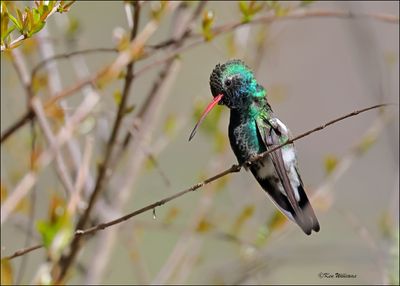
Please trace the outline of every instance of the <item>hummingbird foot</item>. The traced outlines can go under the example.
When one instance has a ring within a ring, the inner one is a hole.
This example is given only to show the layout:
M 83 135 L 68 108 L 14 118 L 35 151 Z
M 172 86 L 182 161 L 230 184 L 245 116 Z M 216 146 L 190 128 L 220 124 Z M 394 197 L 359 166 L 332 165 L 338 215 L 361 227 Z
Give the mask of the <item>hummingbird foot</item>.
M 246 171 L 254 165 L 257 164 L 257 160 L 256 162 L 255 160 L 257 156 L 258 155 L 250 155 L 247 160 L 243 165 L 243 167 L 244 167 Z

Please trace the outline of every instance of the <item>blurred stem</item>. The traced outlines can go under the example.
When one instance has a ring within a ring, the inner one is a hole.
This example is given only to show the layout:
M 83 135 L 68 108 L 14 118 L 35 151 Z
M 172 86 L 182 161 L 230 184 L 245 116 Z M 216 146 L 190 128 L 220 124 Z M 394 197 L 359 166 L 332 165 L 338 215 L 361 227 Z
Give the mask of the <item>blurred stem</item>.
M 26 107 L 28 111 L 30 107 L 30 102 L 33 95 L 30 89 L 30 81 L 27 69 L 25 60 L 22 54 L 19 49 L 11 51 L 11 60 L 14 67 L 26 92 Z M 29 161 L 29 170 L 32 171 L 34 170 L 34 161 L 36 142 L 37 136 L 35 128 L 35 122 L 31 120 L 30 125 L 31 143 Z M 35 211 L 36 199 L 36 188 L 34 187 L 30 195 L 29 219 L 28 223 L 30 226 L 34 224 Z M 16 276 L 16 284 L 20 284 L 23 278 L 28 260 L 27 256 L 22 259 L 22 260 Z M 30 244 L 33 233 L 33 228 L 28 226 L 26 234 L 24 245 L 25 249 Z
M 117 138 L 121 125 L 122 120 L 125 114 L 126 105 L 133 79 L 133 71 L 135 62 L 133 59 L 128 65 L 123 88 L 122 97 L 114 123 L 111 135 L 107 144 L 105 156 L 99 167 L 99 171 L 94 189 L 89 201 L 87 208 L 79 220 L 76 228 L 79 229 L 85 227 L 88 222 L 91 212 L 104 186 L 104 182 L 111 176 L 111 170 L 109 170 L 109 166 Z M 60 267 L 60 272 L 56 274 L 54 281 L 61 282 L 73 262 L 82 244 L 79 237 L 75 237 L 71 244 L 71 251 L 67 255 L 62 257 L 58 266 Z M 140 7 L 139 2 L 135 1 L 132 5 L 134 5 L 134 23 L 131 32 L 130 39 L 131 41 L 136 38 L 138 30 L 140 13 Z
M 183 32 L 179 31 L 175 31 L 176 35 L 172 35 L 173 43 L 175 47 L 174 51 L 179 50 L 186 38 L 188 38 L 191 33 L 192 27 L 195 21 L 200 15 L 208 1 L 201 1 L 194 12 L 189 20 L 186 25 L 182 25 L 181 27 L 185 27 Z M 163 78 L 167 75 L 169 67 L 173 61 L 177 53 L 172 57 L 168 58 L 162 62 L 167 62 L 165 69 L 159 73 L 159 80 L 155 82 L 149 95 L 146 99 L 145 103 L 138 114 L 138 118 L 142 118 L 147 109 L 148 106 L 152 100 L 152 98 L 156 93 L 155 91 L 157 90 L 163 80 Z M 132 135 L 129 131 L 124 138 L 123 143 L 123 150 L 128 146 L 132 136 Z
M 3 224 L 8 218 L 11 213 L 22 199 L 26 196 L 37 181 L 39 172 L 50 164 L 54 158 L 55 154 L 55 149 L 51 147 L 40 154 L 39 158 L 36 160 L 35 171 L 29 171 L 19 181 L 14 189 L 1 205 L 1 224 Z M 86 118 L 96 105 L 99 100 L 99 98 L 97 94 L 92 93 L 83 100 L 71 117 L 70 124 L 63 126 L 56 136 L 56 148 L 60 148 L 73 136 L 73 132 L 81 121 Z M 36 96 L 32 100 L 32 105 L 36 101 L 40 101 Z
M 214 199 L 216 192 L 216 184 L 204 192 L 197 206 L 196 211 L 193 217 L 186 227 L 176 244 L 173 250 L 152 282 L 153 285 L 162 285 L 171 283 L 174 284 L 185 284 L 186 279 L 190 274 L 195 261 L 198 256 L 202 246 L 203 240 L 203 236 L 199 236 L 198 228 L 201 223 L 206 220 L 214 201 Z M 210 171 L 213 173 L 219 168 L 223 167 L 221 163 L 224 162 L 224 153 L 218 156 L 213 158 L 209 164 L 209 168 L 214 165 L 214 169 Z
M 248 22 L 237 21 L 231 23 L 223 24 L 212 29 L 212 34 L 216 37 L 245 25 L 249 25 L 271 23 L 277 21 L 308 19 L 319 17 L 324 18 L 337 18 L 348 19 L 361 18 L 363 17 L 385 22 L 391 24 L 399 24 L 399 17 L 394 15 L 374 13 L 354 13 L 350 11 L 320 10 L 307 10 L 300 8 L 302 9 L 296 9 L 283 16 L 277 16 L 274 14 L 268 14 L 257 17 Z M 89 84 L 94 84 L 104 74 L 100 72 L 86 79 L 80 81 L 73 86 L 58 94 L 50 103 L 52 103 L 72 94 Z M 29 121 L 35 119 L 35 115 L 32 110 L 29 110 L 2 133 L 0 141 L 2 143 L 20 128 Z M 186 39 L 198 39 L 185 47 L 177 48 L 165 59 L 161 60 L 161 62 L 167 61 L 182 52 L 190 49 L 197 45 L 207 43 L 204 39 L 202 33 L 185 32 L 184 35 Z M 157 54 L 156 51 L 161 50 L 175 45 L 180 39 L 172 38 L 157 45 L 153 51 L 145 53 L 138 61 L 146 59 Z M 135 76 L 137 76 L 150 68 L 156 67 L 160 64 L 160 60 L 158 60 L 141 69 Z
M 123 207 L 134 193 L 133 187 L 143 166 L 144 160 L 149 157 L 143 149 L 149 142 L 152 133 L 158 121 L 163 105 L 167 98 L 172 85 L 180 68 L 180 61 L 175 58 L 167 61 L 154 82 L 147 96 L 136 117 L 131 124 L 135 131 L 132 136 L 132 128 L 129 128 L 125 137 L 123 147 L 116 152 L 115 160 L 118 161 L 122 156 L 124 149 L 131 138 L 133 139 L 131 159 L 129 159 L 129 166 L 125 167 L 126 173 L 121 187 L 116 188 L 114 198 L 111 203 L 114 211 L 122 212 Z M 198 3 L 198 5 L 193 13 L 187 13 L 187 4 L 181 3 L 177 8 L 175 13 L 172 38 L 178 39 L 178 46 L 185 40 L 188 29 L 191 29 L 195 20 L 200 14 L 206 2 Z M 112 232 L 101 237 L 104 248 L 96 256 L 98 273 L 104 273 L 106 267 L 109 262 L 117 232 Z M 144 259 L 137 268 L 146 269 Z M 144 272 L 138 275 L 143 278 L 147 276 Z M 95 281 L 90 281 L 86 280 L 86 282 L 99 282 L 100 277 Z M 137 248 L 138 252 L 142 249 Z M 132 235 L 136 235 L 135 231 Z

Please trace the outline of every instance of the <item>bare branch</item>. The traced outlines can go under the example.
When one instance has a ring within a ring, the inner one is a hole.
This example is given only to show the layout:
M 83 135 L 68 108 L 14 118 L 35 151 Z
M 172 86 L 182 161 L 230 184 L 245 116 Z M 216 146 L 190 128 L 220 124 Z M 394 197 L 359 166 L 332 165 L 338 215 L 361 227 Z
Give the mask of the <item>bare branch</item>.
M 62 59 L 67 59 L 74 56 L 94 53 L 105 52 L 117 52 L 119 51 L 115 48 L 90 48 L 92 49 L 87 49 L 75 51 L 69 53 L 65 53 L 52 56 L 45 59 L 38 63 L 32 70 L 31 75 L 31 77 L 33 80 L 36 76 L 37 72 L 47 64 L 52 61 Z
M 78 230 L 75 232 L 75 236 L 82 236 L 91 234 L 128 220 L 133 217 L 145 212 L 152 210 L 188 193 L 196 190 L 214 181 L 231 173 L 239 172 L 244 164 L 248 164 L 256 161 L 266 156 L 270 153 L 286 145 L 294 142 L 313 133 L 321 130 L 327 127 L 345 119 L 373 109 L 387 106 L 395 104 L 379 104 L 355 111 L 337 118 L 317 127 L 301 134 L 286 142 L 249 160 L 241 165 L 233 165 L 229 168 L 182 191 L 168 197 L 146 206 L 124 216 L 106 223 L 102 223 L 84 230 Z M 17 251 L 12 255 L 4 258 L 11 259 L 22 255 L 41 247 L 42 246 L 35 246 L 30 250 L 26 251 L 26 249 Z
M 40 244 L 33 246 L 22 249 L 15 251 L 12 255 L 3 257 L 2 259 L 10 260 L 14 258 L 18 257 L 40 248 L 44 247 L 44 245 L 43 244 Z
M 86 181 L 89 174 L 90 163 L 90 159 L 92 155 L 93 147 L 93 139 L 90 135 L 90 137 L 86 138 L 85 148 L 82 163 L 79 169 L 75 183 L 73 192 L 67 208 L 70 214 L 74 214 L 78 204 L 80 200 L 80 195 L 82 188 L 83 190 L 84 182 Z
M 99 99 L 99 97 L 93 93 L 84 99 L 71 118 L 70 123 L 61 129 L 56 138 L 57 148 L 59 148 L 69 140 L 73 136 L 73 132 L 77 126 L 91 111 L 97 103 Z M 21 199 L 27 195 L 29 191 L 37 180 L 37 171 L 30 171 L 23 177 L 17 185 L 14 190 L 1 206 L 1 225 L 6 220 L 10 213 L 16 206 Z M 38 169 L 43 168 L 51 162 L 56 151 L 51 147 L 49 149 L 41 154 L 37 162 Z M 40 99 L 34 98 L 31 100 L 38 100 Z
M 256 156 L 250 160 L 246 162 L 241 165 L 233 165 L 229 168 L 207 179 L 171 196 L 161 200 L 149 205 L 129 214 L 117 219 L 107 223 L 103 223 L 85 230 L 77 230 L 76 235 L 85 235 L 93 233 L 99 230 L 102 230 L 110 226 L 120 223 L 129 219 L 137 215 L 163 205 L 168 202 L 177 198 L 185 194 L 196 190 L 214 181 L 231 173 L 238 172 L 240 171 L 243 165 L 253 163 L 265 157 L 269 154 L 281 148 L 313 133 L 321 130 L 340 121 L 350 117 L 355 116 L 366 111 L 390 105 L 392 104 L 379 104 L 377 105 L 371 106 L 360 110 L 354 111 L 348 114 L 342 116 L 306 132 L 299 135 L 290 140 Z
M 66 192 L 66 197 L 70 197 L 73 192 L 73 186 L 71 178 L 69 174 L 63 158 L 61 154 L 60 150 L 57 146 L 55 136 L 54 136 L 49 123 L 46 117 L 45 112 L 43 106 L 39 100 L 34 100 L 36 101 L 32 101 L 32 106 L 38 119 L 39 124 L 48 143 L 53 150 L 55 150 L 56 168 L 57 174 Z
M 138 34 L 140 11 L 140 6 L 138 2 L 134 2 L 134 22 L 132 28 L 130 37 L 131 43 L 129 50 L 121 53 L 111 66 L 102 73 L 103 78 L 108 78 L 116 76 L 120 72 L 123 67 L 127 65 L 127 71 L 124 84 L 121 101 L 119 105 L 117 114 L 112 131 L 106 149 L 104 160 L 100 166 L 99 171 L 94 189 L 90 197 L 88 205 L 85 211 L 78 221 L 77 229 L 84 227 L 87 223 L 92 210 L 99 196 L 103 189 L 105 181 L 112 174 L 109 170 L 109 164 L 111 163 L 115 145 L 122 121 L 125 114 L 126 105 L 133 80 L 133 70 L 135 62 L 135 59 L 139 54 L 143 46 L 158 27 L 158 23 L 154 20 L 149 22 L 140 34 Z M 72 264 L 79 250 L 81 245 L 79 236 L 75 236 L 71 244 L 70 252 L 59 261 L 60 271 L 56 278 L 56 281 L 61 281 Z
M 320 10 L 312 10 L 296 9 L 283 16 L 277 16 L 273 14 L 269 14 L 257 17 L 249 22 L 236 21 L 236 22 L 221 25 L 212 29 L 214 37 L 216 37 L 245 25 L 263 24 L 278 21 L 301 19 L 306 19 L 319 17 L 324 18 L 336 18 L 351 19 L 365 17 L 394 24 L 399 24 L 399 17 L 394 15 L 374 13 L 355 13 L 348 11 Z M 151 63 L 135 73 L 135 78 L 151 68 L 155 67 L 161 63 L 165 62 L 183 52 L 200 44 L 207 43 L 203 38 L 202 34 L 198 33 L 187 33 L 186 37 L 198 39 L 184 47 L 178 47 L 164 58 Z M 82 80 L 70 87 L 53 98 L 50 104 L 72 94 L 89 84 L 95 84 L 99 78 L 103 77 L 106 70 L 102 70 L 93 76 Z M 11 135 L 26 123 L 36 117 L 30 109 L 29 111 L 2 133 L 0 141 L 2 143 Z M 155 51 L 169 47 L 177 43 L 177 40 L 173 38 L 156 45 Z M 155 53 L 151 52 L 140 56 L 137 61 L 142 60 L 154 55 Z M 117 65 L 120 67 L 130 62 L 125 60 Z

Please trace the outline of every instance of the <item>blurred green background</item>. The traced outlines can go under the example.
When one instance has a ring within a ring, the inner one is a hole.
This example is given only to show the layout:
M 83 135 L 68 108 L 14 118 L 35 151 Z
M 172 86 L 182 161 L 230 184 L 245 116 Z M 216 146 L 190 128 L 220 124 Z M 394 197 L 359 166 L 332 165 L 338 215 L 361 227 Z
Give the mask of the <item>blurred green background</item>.
M 350 165 L 331 186 L 329 195 L 314 203 L 322 231 L 306 237 L 297 226 L 290 223 L 266 239 L 265 233 L 275 208 L 249 172 L 230 174 L 222 183 L 216 182 L 156 209 L 156 219 L 150 212 L 98 233 L 87 244 L 81 254 L 78 270 L 74 271 L 70 283 L 136 284 L 141 283 L 227 284 L 379 284 L 398 281 L 398 261 L 399 159 L 398 106 L 387 108 L 394 118 L 381 129 L 377 140 L 363 152 L 354 151 L 354 145 L 362 146 L 365 134 L 378 119 L 379 112 L 374 110 L 346 120 L 296 142 L 300 171 L 308 193 L 312 194 L 329 179 L 327 165 L 337 162 Z M 219 105 L 190 144 L 187 139 L 198 115 L 194 110 L 203 108 L 211 98 L 208 80 L 214 66 L 231 58 L 241 58 L 255 70 L 257 80 L 266 88 L 269 101 L 276 115 L 297 135 L 346 113 L 379 103 L 399 101 L 399 25 L 363 17 L 348 18 L 317 17 L 280 21 L 242 27 L 179 55 L 181 66 L 167 99 L 160 112 L 147 148 L 156 154 L 159 167 L 171 183 L 166 184 L 159 171 L 145 162 L 130 197 L 121 211 L 106 211 L 104 218 L 112 219 L 168 196 L 236 163 L 227 139 L 229 110 Z M 123 2 L 79 2 L 74 3 L 69 13 L 53 16 L 47 23 L 47 40 L 51 41 L 57 54 L 86 48 L 113 47 L 116 27 L 128 31 Z M 10 193 L 28 169 L 30 136 L 29 128 L 25 127 L 1 146 L 1 183 Z M 25 94 L 10 62 L 2 53 L 1 70 L 1 128 L 2 132 L 25 111 Z M 89 133 L 95 137 L 95 152 L 91 171 L 104 154 L 105 143 L 116 111 L 113 94 L 123 85 L 121 79 L 101 90 L 101 99 L 93 116 L 94 126 Z M 321 2 L 315 1 L 304 9 L 333 10 L 398 15 L 399 2 Z M 2 226 L 1 237 L 2 257 L 24 246 L 25 232 L 21 227 L 27 223 L 27 210 L 23 208 Z M 44 171 L 36 189 L 36 219 L 46 219 L 50 194 L 63 192 L 52 167 Z M 241 20 L 238 2 L 208 2 L 205 9 L 214 12 L 215 26 Z M 140 107 L 146 97 L 162 65 L 134 80 L 129 103 Z M 128 154 L 122 160 L 108 185 L 105 201 L 111 201 L 129 173 L 129 162 L 131 158 Z M 38 250 L 30 254 L 23 282 L 29 283 L 45 259 L 45 251 Z M 78 78 L 69 60 L 56 61 L 64 88 L 76 82 Z M 92 73 L 114 60 L 115 53 L 84 56 Z M 169 38 L 174 17 L 167 14 L 149 44 L 154 44 Z M 356 278 L 319 278 L 320 272 L 356 274 Z M 83 94 L 79 93 L 68 99 L 70 113 L 80 103 Z M 65 31 L 68 20 L 77 25 L 72 35 L 73 41 L 66 41 Z M 144 3 L 140 29 L 147 23 L 151 3 Z M 30 70 L 40 59 L 37 54 L 27 55 Z M 20 257 L 12 260 L 14 276 L 21 262 Z M 138 62 L 138 69 L 155 59 Z M 221 114 L 216 127 L 212 128 L 216 114 Z M 195 31 L 201 31 L 201 19 L 196 22 Z M 131 122 L 134 112 L 125 121 L 125 129 Z M 109 256 L 105 255 L 107 247 L 112 247 Z M 281 5 L 297 5 L 292 1 Z M 100 273 L 91 272 L 96 266 Z M 193 10 L 196 3 L 188 3 Z

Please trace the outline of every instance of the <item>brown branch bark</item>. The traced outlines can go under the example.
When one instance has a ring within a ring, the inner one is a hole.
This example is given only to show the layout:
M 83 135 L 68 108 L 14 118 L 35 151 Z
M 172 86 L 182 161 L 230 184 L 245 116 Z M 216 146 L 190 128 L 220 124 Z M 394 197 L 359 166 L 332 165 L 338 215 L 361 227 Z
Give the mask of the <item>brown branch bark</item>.
M 363 17 L 369 18 L 393 24 L 399 24 L 399 17 L 394 15 L 374 13 L 354 13 L 350 11 L 315 10 L 302 10 L 295 10 L 284 16 L 277 16 L 273 14 L 268 14 L 257 17 L 249 22 L 243 22 L 239 21 L 218 26 L 212 30 L 214 37 L 218 36 L 226 32 L 231 31 L 245 25 L 249 25 L 267 23 L 278 21 L 314 18 L 318 17 L 325 18 L 334 18 L 351 19 Z M 155 61 L 155 62 L 139 70 L 135 75 L 136 76 L 174 57 L 180 53 L 200 44 L 206 43 L 201 33 L 185 33 L 185 37 L 190 38 L 197 38 L 196 42 L 192 43 L 185 47 L 178 48 L 164 59 Z M 29 110 L 1 134 L 0 140 L 1 144 L 20 128 L 35 117 L 33 110 Z M 102 76 L 101 72 L 89 78 L 81 80 L 81 81 L 54 97 L 49 104 L 59 100 L 76 92 L 88 84 L 95 84 L 98 79 Z M 142 60 L 154 55 L 156 51 L 162 50 L 171 46 L 177 43 L 178 39 L 169 39 L 154 46 L 152 50 L 137 60 Z
M 125 114 L 126 106 L 133 80 L 133 72 L 135 61 L 133 60 L 127 65 L 127 72 L 125 78 L 121 101 L 118 109 L 117 114 L 109 140 L 107 144 L 106 151 L 104 159 L 99 168 L 99 172 L 93 192 L 90 197 L 88 206 L 83 214 L 80 218 L 77 224 L 77 229 L 84 227 L 88 222 L 92 210 L 98 198 L 104 187 L 105 180 L 110 176 L 109 167 L 109 163 L 111 162 L 114 149 L 121 125 L 122 120 Z M 80 249 L 82 242 L 79 236 L 75 236 L 71 243 L 70 252 L 61 258 L 59 262 L 60 272 L 55 277 L 55 281 L 60 282 L 64 277 Z M 131 41 L 135 39 L 137 35 L 139 25 L 140 9 L 140 4 L 136 0 L 134 3 L 134 23 L 131 32 L 130 39 Z
M 320 131 L 331 125 L 343 120 L 357 115 L 370 110 L 395 104 L 377 104 L 369 107 L 354 111 L 348 114 L 341 116 L 326 123 L 303 133 L 274 148 L 262 153 L 241 165 L 234 164 L 229 168 L 182 191 L 178 192 L 173 195 L 148 205 L 126 215 L 106 223 L 102 223 L 84 230 L 78 229 L 75 233 L 75 237 L 85 236 L 91 234 L 93 234 L 99 231 L 128 220 L 140 214 L 154 209 L 163 205 L 188 193 L 195 191 L 212 182 L 232 173 L 239 172 L 244 164 L 250 164 L 268 155 L 268 154 L 277 150 L 288 144 L 291 144 L 298 140 L 318 131 Z M 12 259 L 43 247 L 43 245 L 37 245 L 26 249 L 22 249 L 9 256 L 4 257 L 4 259 Z

